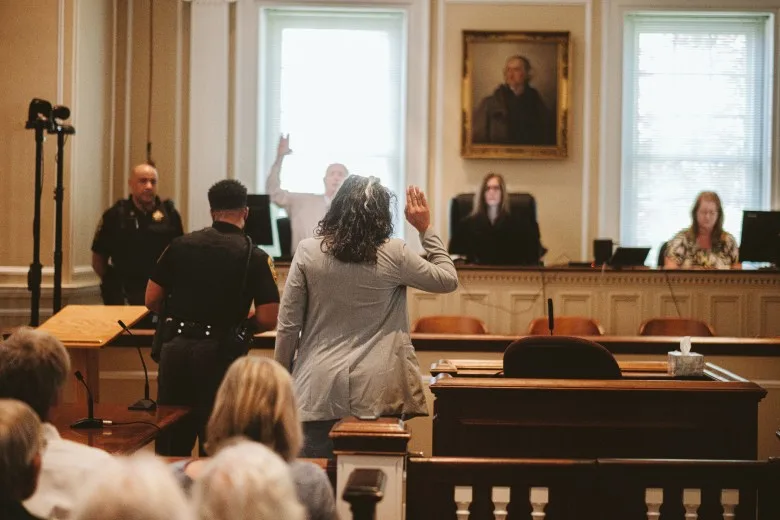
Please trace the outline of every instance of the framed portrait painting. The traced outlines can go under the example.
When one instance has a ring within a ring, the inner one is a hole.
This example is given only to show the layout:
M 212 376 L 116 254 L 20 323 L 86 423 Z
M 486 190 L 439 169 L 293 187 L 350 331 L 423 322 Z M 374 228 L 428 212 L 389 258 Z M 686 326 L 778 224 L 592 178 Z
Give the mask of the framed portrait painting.
M 569 103 L 569 71 L 570 37 L 568 32 L 535 32 L 519 31 L 503 32 L 463 31 L 462 126 L 461 155 L 466 158 L 535 159 L 567 158 L 567 131 Z

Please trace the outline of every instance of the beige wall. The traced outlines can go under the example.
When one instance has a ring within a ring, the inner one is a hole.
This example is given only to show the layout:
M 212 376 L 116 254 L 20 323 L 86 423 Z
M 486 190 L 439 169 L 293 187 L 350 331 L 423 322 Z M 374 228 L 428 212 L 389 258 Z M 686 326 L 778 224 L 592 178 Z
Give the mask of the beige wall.
M 0 280 L 16 279 L 15 272 L 22 269 L 24 277 L 33 255 L 31 238 L 34 201 L 34 182 L 35 160 L 34 131 L 24 129 L 29 102 L 35 97 L 55 101 L 57 96 L 58 32 L 58 14 L 57 3 L 49 0 L 36 0 L 28 2 L 0 2 L 0 18 L 3 22 L 0 31 L 0 63 L 3 71 L 0 77 L 0 184 Z M 54 182 L 54 148 L 50 139 L 46 148 L 44 166 L 46 174 L 43 186 L 43 197 L 41 256 L 45 265 L 51 265 L 53 246 L 53 226 L 54 206 L 50 203 Z
M 0 328 L 29 321 L 29 294 L 26 290 L 27 269 L 32 259 L 32 221 L 34 209 L 34 132 L 24 129 L 29 101 L 35 96 L 70 107 L 76 135 L 69 137 L 65 148 L 63 234 L 63 303 L 97 302 L 97 280 L 92 271 L 90 245 L 101 214 L 115 199 L 127 196 L 127 174 L 131 166 L 146 160 L 147 112 L 150 96 L 150 21 L 153 17 L 152 118 L 150 128 L 152 155 L 160 171 L 160 196 L 182 202 L 186 191 L 186 133 L 187 6 L 181 1 L 137 2 L 130 0 L 40 0 L 0 2 L 0 17 L 3 21 L 0 50 L 3 73 L 0 79 L 0 141 L 3 150 L 0 161 Z M 41 261 L 45 269 L 40 309 L 42 320 L 50 315 L 55 211 L 54 203 L 56 136 L 49 136 L 44 147 L 44 180 L 41 201 Z
M 585 140 L 584 108 L 586 103 L 594 104 L 594 95 L 585 98 L 587 16 L 585 5 L 494 5 L 445 4 L 443 16 L 443 54 L 435 47 L 432 63 L 432 132 L 430 149 L 434 151 L 429 174 L 428 191 L 435 195 L 436 224 L 446 237 L 447 231 L 448 204 L 451 197 L 458 193 L 475 191 L 487 171 L 499 172 L 505 177 L 509 190 L 532 193 L 537 200 L 539 220 L 543 243 L 549 250 L 545 259 L 547 263 L 581 259 L 583 203 L 583 179 L 587 157 L 585 147 L 592 151 L 597 144 L 594 139 Z M 486 160 L 464 159 L 460 156 L 461 109 L 462 30 L 516 30 L 520 29 L 534 31 L 569 31 L 571 40 L 570 73 L 569 157 L 558 160 Z M 438 4 L 433 16 L 434 34 L 432 41 L 438 42 L 442 6 Z M 443 85 L 439 86 L 434 78 L 443 71 Z M 591 86 L 599 76 L 591 76 Z M 441 134 L 435 134 L 438 127 L 442 128 Z M 596 201 L 588 201 L 589 205 L 594 206 Z

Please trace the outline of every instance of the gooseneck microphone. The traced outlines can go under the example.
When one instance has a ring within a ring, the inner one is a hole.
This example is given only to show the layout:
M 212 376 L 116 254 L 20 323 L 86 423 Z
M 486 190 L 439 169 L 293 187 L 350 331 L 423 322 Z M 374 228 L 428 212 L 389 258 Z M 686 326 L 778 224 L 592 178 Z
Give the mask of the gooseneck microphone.
M 150 399 L 149 380 L 147 368 L 141 351 L 139 346 L 136 345 L 137 350 L 144 370 L 145 381 L 144 392 L 144 397 L 128 407 L 129 410 L 141 410 L 154 411 L 157 407 L 156 402 Z M 128 335 L 134 336 L 122 320 L 118 320 L 117 322 Z
M 84 386 L 86 388 L 88 400 L 88 418 L 81 419 L 72 424 L 71 428 L 77 429 L 98 428 L 102 428 L 104 424 L 103 419 L 96 419 L 94 416 L 94 401 L 91 392 L 80 371 L 76 371 L 75 376 Z
M 548 312 L 548 326 L 551 336 L 553 335 L 554 327 L 554 317 L 553 302 L 552 298 L 548 298 L 547 302 Z

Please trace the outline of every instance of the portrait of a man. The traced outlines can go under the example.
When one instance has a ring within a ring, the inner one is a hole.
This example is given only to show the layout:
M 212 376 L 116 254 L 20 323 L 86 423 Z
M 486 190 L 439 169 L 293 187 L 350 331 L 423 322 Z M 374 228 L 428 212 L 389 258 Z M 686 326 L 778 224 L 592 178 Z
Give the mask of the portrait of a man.
M 477 158 L 554 158 L 567 156 L 568 69 L 569 33 L 502 32 L 464 31 L 464 59 L 462 156 Z
M 513 55 L 507 58 L 503 71 L 504 83 L 498 86 L 492 94 L 483 98 L 476 108 L 472 125 L 472 139 L 473 143 L 516 145 L 555 145 L 555 123 L 554 112 L 546 107 L 539 93 L 530 83 L 533 69 L 529 60 L 521 55 Z

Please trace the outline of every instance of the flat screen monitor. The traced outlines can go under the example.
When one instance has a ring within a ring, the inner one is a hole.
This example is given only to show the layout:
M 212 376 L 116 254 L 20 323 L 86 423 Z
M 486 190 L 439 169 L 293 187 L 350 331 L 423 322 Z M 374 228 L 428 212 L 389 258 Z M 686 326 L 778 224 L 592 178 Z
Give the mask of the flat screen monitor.
M 273 236 L 271 224 L 270 205 L 270 197 L 266 194 L 252 194 L 247 197 L 248 201 L 249 213 L 246 223 L 245 230 L 246 234 L 250 236 L 255 245 L 273 245 Z
M 648 254 L 651 248 L 647 247 L 617 247 L 608 262 L 609 266 L 618 268 L 621 267 L 635 267 L 644 266 Z
M 739 249 L 739 262 L 768 262 L 776 265 L 780 264 L 780 211 L 755 211 L 745 210 L 743 213 L 741 241 Z

